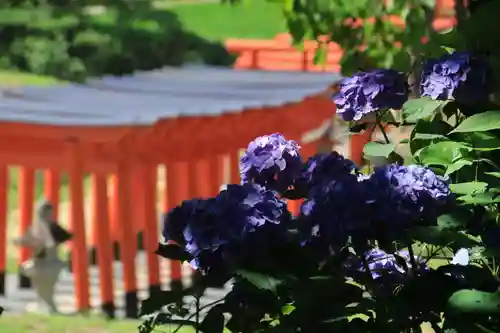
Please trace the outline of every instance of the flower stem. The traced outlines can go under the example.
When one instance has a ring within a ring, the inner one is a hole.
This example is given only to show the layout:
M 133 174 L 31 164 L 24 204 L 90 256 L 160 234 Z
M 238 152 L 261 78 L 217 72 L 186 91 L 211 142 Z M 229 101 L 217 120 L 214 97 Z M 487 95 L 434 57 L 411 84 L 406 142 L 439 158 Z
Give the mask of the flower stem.
M 412 244 L 411 243 L 408 247 L 408 251 L 410 262 L 412 266 L 412 270 L 415 272 L 419 271 L 418 270 L 417 264 L 415 258 L 414 252 L 412 246 Z
M 226 297 L 224 297 L 217 300 L 201 306 L 198 303 L 197 306 L 196 313 L 194 314 L 192 314 L 185 319 L 185 320 L 189 320 L 193 318 L 194 317 L 198 317 L 196 324 L 198 327 L 199 323 L 199 312 L 204 309 L 218 304 L 225 300 Z M 184 322 L 180 324 L 172 333 L 178 333 L 184 326 Z M 199 329 L 197 328 L 196 328 L 197 330 Z
M 386 142 L 387 143 L 391 143 L 391 142 L 383 126 L 379 121 L 378 123 L 379 129 L 380 129 L 383 135 Z
M 381 120 L 381 118 L 377 113 L 376 124 L 379 128 L 387 144 L 391 143 L 391 142 L 383 126 Z

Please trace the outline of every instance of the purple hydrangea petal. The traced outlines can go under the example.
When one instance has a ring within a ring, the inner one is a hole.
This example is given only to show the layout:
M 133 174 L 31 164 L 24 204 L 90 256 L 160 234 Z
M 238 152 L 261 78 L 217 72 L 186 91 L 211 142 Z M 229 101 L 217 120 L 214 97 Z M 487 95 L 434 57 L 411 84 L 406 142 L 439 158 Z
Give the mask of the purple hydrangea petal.
M 163 236 L 168 241 L 172 240 L 183 246 L 186 251 L 194 257 L 190 265 L 204 269 L 210 269 L 206 266 L 217 261 L 213 258 L 221 260 L 225 253 L 222 250 L 229 246 L 236 246 L 242 242 L 248 234 L 254 232 L 265 225 L 278 225 L 288 220 L 290 216 L 285 202 L 277 197 L 276 193 L 255 184 L 248 183 L 241 185 L 229 185 L 214 198 L 204 199 L 196 199 L 185 201 L 179 206 L 171 210 L 164 221 Z M 202 259 L 208 259 L 208 264 Z
M 431 59 L 424 63 L 421 75 L 420 90 L 422 96 L 427 96 L 435 100 L 454 100 L 464 103 L 470 103 L 486 101 L 490 91 L 488 85 L 489 80 L 488 75 L 488 66 L 484 60 L 465 52 L 456 52 L 446 55 L 438 59 Z
M 309 158 L 305 163 L 300 178 L 306 184 L 309 189 L 320 184 L 320 183 L 336 179 L 340 179 L 348 175 L 360 173 L 358 167 L 350 160 L 345 158 L 337 152 L 333 151 L 328 153 L 317 154 Z
M 240 171 L 242 183 L 252 182 L 272 189 L 285 190 L 291 185 L 298 176 L 302 165 L 302 161 L 299 152 L 300 147 L 295 141 L 287 140 L 280 134 L 269 135 L 258 137 L 249 144 L 247 150 L 240 160 Z
M 373 199 L 376 215 L 378 219 L 391 224 L 392 227 L 407 227 L 413 222 L 418 221 L 430 223 L 435 223 L 436 219 L 454 198 L 449 187 L 448 181 L 444 178 L 436 174 L 428 168 L 416 165 L 402 166 L 395 164 L 389 164 L 375 169 L 368 180 L 365 180 Z M 399 228 L 391 228 L 396 231 Z
M 339 85 L 339 92 L 332 98 L 337 107 L 337 112 L 344 120 L 348 121 L 359 120 L 368 114 L 383 109 L 400 109 L 407 100 L 409 93 L 409 88 L 404 74 L 391 69 L 379 69 L 368 72 L 360 72 L 355 74 L 351 77 L 343 79 Z

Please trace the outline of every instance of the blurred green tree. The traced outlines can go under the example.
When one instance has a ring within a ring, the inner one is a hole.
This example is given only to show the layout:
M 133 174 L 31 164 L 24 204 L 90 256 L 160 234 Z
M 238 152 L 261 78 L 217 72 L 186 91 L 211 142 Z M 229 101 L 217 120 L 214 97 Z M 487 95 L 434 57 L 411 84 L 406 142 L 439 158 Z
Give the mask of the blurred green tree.
M 434 23 L 436 0 L 268 0 L 281 2 L 290 34 L 298 48 L 305 39 L 316 39 L 319 45 L 316 52 L 316 61 L 321 63 L 325 59 L 328 43 L 334 42 L 340 45 L 344 52 L 341 62 L 342 74 L 349 75 L 356 71 L 374 68 L 392 68 L 407 71 L 413 69 L 416 74 L 421 59 L 440 55 L 450 50 L 471 51 L 489 58 L 495 73 L 500 72 L 500 35 L 497 30 L 497 17 L 500 12 L 500 0 L 469 0 L 467 7 L 464 0 L 456 0 L 454 6 L 448 14 L 455 18 L 456 25 L 445 30 L 437 31 Z M 500 91 L 500 80 L 496 79 L 496 90 Z M 225 2 L 238 3 L 242 0 L 223 0 Z M 411 79 L 418 80 L 418 76 Z
M 53 76 L 72 81 L 84 81 L 87 77 L 108 74 L 120 75 L 130 73 L 136 70 L 148 70 L 162 67 L 166 65 L 181 65 L 186 58 L 217 65 L 227 65 L 232 63 L 232 58 L 223 47 L 207 41 L 184 30 L 176 15 L 166 10 L 155 9 L 152 0 L 131 1 L 123 0 L 5 0 L 0 3 L 0 68 L 6 68 Z

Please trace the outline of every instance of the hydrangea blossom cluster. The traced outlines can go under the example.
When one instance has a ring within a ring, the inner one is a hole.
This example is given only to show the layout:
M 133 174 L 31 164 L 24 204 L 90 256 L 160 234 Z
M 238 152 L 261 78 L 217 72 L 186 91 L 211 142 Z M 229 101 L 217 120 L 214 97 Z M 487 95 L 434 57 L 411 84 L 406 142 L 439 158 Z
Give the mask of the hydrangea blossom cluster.
M 490 91 L 489 86 L 489 67 L 486 61 L 482 58 L 466 52 L 455 52 L 436 59 L 431 59 L 424 63 L 420 76 L 421 80 L 419 86 L 421 95 L 436 100 L 453 100 L 465 104 L 487 101 Z M 360 72 L 342 80 L 339 85 L 339 92 L 332 98 L 337 107 L 337 112 L 345 121 L 358 121 L 368 114 L 389 109 L 401 109 L 404 103 L 409 99 L 409 86 L 405 75 L 390 69 L 378 69 L 368 72 Z
M 360 169 L 350 160 L 345 158 L 334 150 L 333 152 L 314 155 L 305 162 L 303 170 L 301 174 L 301 181 L 305 182 L 308 188 L 310 189 L 325 182 L 327 179 L 332 180 L 343 177 L 350 174 L 358 174 Z
M 366 208 L 370 208 L 367 203 L 368 197 L 364 191 L 365 190 L 358 181 L 357 175 L 347 173 L 342 176 L 338 175 L 338 178 L 325 181 L 312 187 L 310 191 L 307 199 L 302 206 L 299 218 L 304 232 L 305 242 L 309 243 L 318 241 L 331 247 L 340 248 L 344 245 L 349 236 L 361 232 L 369 227 L 370 215 Z
M 394 226 L 405 227 L 416 221 L 427 223 L 433 223 L 437 217 L 449 203 L 452 196 L 447 180 L 442 177 L 437 175 L 431 169 L 416 165 L 403 166 L 394 164 L 390 164 L 376 168 L 370 178 L 362 182 L 371 189 L 367 190 L 373 195 L 371 201 L 375 208 L 377 219 L 389 223 Z
M 273 134 L 271 135 L 261 136 L 250 142 L 246 151 L 240 160 L 240 170 L 242 183 L 251 182 L 274 189 L 285 190 L 290 186 L 299 174 L 302 167 L 302 162 L 299 153 L 300 146 L 295 141 L 287 140 L 280 134 Z
M 393 164 L 377 168 L 371 175 L 361 175 L 354 164 L 337 153 L 316 155 L 302 164 L 297 145 L 278 134 L 258 138 L 249 145 L 249 149 L 241 159 L 242 185 L 229 185 L 214 198 L 190 200 L 171 210 L 167 217 L 163 233 L 166 240 L 171 240 L 182 246 L 193 258 L 192 265 L 206 271 L 216 265 L 230 265 L 246 254 L 262 258 L 267 258 L 266 249 L 276 248 L 273 243 L 292 240 L 297 245 L 323 249 L 326 256 L 330 250 L 340 250 L 349 241 L 364 241 L 385 230 L 401 230 L 416 223 L 435 223 L 438 215 L 452 197 L 447 182 L 429 169 L 418 166 L 402 166 Z M 276 186 L 284 178 L 287 184 L 305 183 L 306 195 L 299 215 L 293 222 L 285 201 L 280 198 L 280 190 L 289 191 L 288 186 Z M 393 265 L 391 259 L 383 265 Z
M 424 64 L 421 76 L 420 90 L 422 96 L 427 96 L 435 100 L 454 100 L 465 103 L 468 103 L 486 100 L 489 92 L 487 82 L 487 75 L 488 71 L 485 63 L 479 59 L 466 52 L 456 52 L 446 55 L 438 59 L 430 59 Z
M 424 272 L 429 270 L 429 269 L 424 260 L 417 256 L 414 257 L 414 261 L 418 267 L 412 267 L 412 260 L 410 260 L 411 256 L 407 250 L 402 250 L 392 254 L 386 252 L 380 249 L 375 249 L 368 250 L 364 255 L 367 265 L 373 279 L 378 279 L 386 276 L 390 276 L 399 280 L 406 277 L 415 271 Z M 357 259 L 350 263 L 349 267 L 354 268 L 360 272 L 366 272 L 366 268 L 359 258 L 355 258 Z M 398 257 L 403 260 L 398 260 Z
M 339 91 L 334 97 L 334 101 L 337 106 L 337 112 L 345 121 L 355 121 L 359 120 L 364 116 L 377 111 L 387 109 L 400 109 L 408 98 L 409 93 L 409 89 L 406 77 L 404 74 L 391 69 L 378 69 L 368 72 L 360 72 L 342 80 L 339 85 Z
M 255 184 L 246 184 L 242 185 L 229 185 L 214 198 L 204 199 L 196 199 L 185 201 L 179 206 L 170 211 L 164 224 L 163 237 L 168 241 L 173 241 L 182 246 L 193 258 L 191 264 L 196 268 L 209 269 L 211 264 L 221 258 L 230 255 L 230 248 L 237 247 L 247 234 L 252 233 L 268 225 L 279 225 L 289 219 L 289 213 L 286 207 L 286 203 L 278 198 L 275 193 Z
M 451 201 L 452 195 L 446 180 L 427 168 L 415 165 L 405 166 L 392 164 L 379 167 L 370 175 L 362 175 L 353 173 L 347 168 L 329 177 L 325 175 L 323 182 L 313 181 L 308 197 L 302 207 L 300 218 L 304 227 L 309 228 L 306 235 L 311 236 L 310 241 L 316 239 L 324 241 L 326 238 L 334 247 L 342 247 L 349 235 L 369 238 L 371 235 L 397 233 L 415 224 L 424 225 L 432 225 Z

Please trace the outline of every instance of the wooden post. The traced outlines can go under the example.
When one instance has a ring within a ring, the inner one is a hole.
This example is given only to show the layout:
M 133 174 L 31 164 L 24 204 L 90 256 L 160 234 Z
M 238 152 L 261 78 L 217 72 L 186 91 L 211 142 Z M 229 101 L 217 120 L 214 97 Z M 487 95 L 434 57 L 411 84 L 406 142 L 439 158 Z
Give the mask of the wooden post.
M 44 171 L 44 197 L 52 204 L 53 208 L 53 218 L 55 222 L 59 221 L 59 202 L 60 196 L 59 197 L 60 178 L 60 173 L 54 170 L 48 169 Z
M 73 238 L 71 243 L 72 255 L 72 270 L 75 283 L 75 289 L 76 307 L 78 312 L 88 312 L 90 308 L 89 277 L 88 269 L 89 265 L 88 255 L 86 245 L 86 233 L 84 213 L 84 197 L 83 178 L 84 180 L 83 165 L 84 159 L 82 155 L 81 144 L 78 139 L 73 139 L 69 146 L 70 159 L 69 176 L 70 207 L 69 216 L 71 229 L 73 234 Z
M 190 195 L 189 188 L 192 181 L 189 177 L 190 176 L 188 171 L 189 167 L 189 162 L 173 162 L 167 165 L 167 175 L 166 179 L 167 193 L 169 200 L 168 210 L 180 204 L 182 201 L 190 199 Z M 171 277 L 170 286 L 170 290 L 182 290 L 183 286 L 182 281 L 182 267 L 180 262 L 171 260 L 170 263 L 170 273 Z
M 6 288 L 5 287 L 6 278 L 7 250 L 7 221 L 8 209 L 7 205 L 8 201 L 8 188 L 9 184 L 8 179 L 8 167 L 5 165 L 1 165 L 0 168 L 0 295 L 5 295 Z
M 32 224 L 33 218 L 34 188 L 35 181 L 34 178 L 34 169 L 26 167 L 21 167 L 19 170 L 19 182 L 18 187 L 20 220 L 19 229 L 19 235 L 22 237 Z M 29 278 L 23 274 L 20 268 L 19 279 L 19 288 L 31 288 L 31 282 Z M 25 247 L 20 247 L 19 267 L 24 262 L 29 259 L 31 251 Z
M 110 194 L 108 198 L 109 214 L 110 225 L 111 235 L 111 240 L 113 247 L 113 258 L 116 262 L 120 260 L 120 241 L 118 236 L 119 232 L 118 207 L 118 185 L 117 174 L 112 174 L 109 181 Z
M 212 191 L 216 182 L 216 169 L 212 170 L 216 164 L 211 161 L 212 157 L 208 158 L 200 159 L 194 162 L 192 171 L 193 173 L 189 178 L 193 180 L 191 183 L 191 190 L 190 197 L 197 197 L 206 198 L 210 197 L 213 193 Z
M 99 269 L 99 284 L 101 305 L 101 309 L 108 318 L 115 318 L 114 290 L 113 271 L 113 251 L 110 233 L 110 229 L 107 199 L 107 180 L 105 174 L 92 174 L 92 188 L 93 214 L 92 218 L 95 253 L 96 259 Z
M 240 152 L 241 151 L 238 150 L 234 151 L 230 151 L 229 154 L 229 161 L 230 167 L 229 165 L 230 171 L 230 183 L 235 184 L 239 184 L 241 180 L 240 179 L 239 160 L 240 162 Z
M 136 281 L 136 271 L 135 258 L 137 249 L 132 216 L 132 205 L 131 198 L 132 198 L 130 177 L 131 167 L 129 157 L 129 143 L 127 138 L 123 138 L 119 144 L 119 159 L 117 169 L 117 191 L 118 197 L 117 218 L 120 243 L 120 255 L 123 266 L 123 275 L 125 295 L 125 314 L 127 318 L 138 318 L 138 299 Z
M 145 163 L 141 163 L 139 167 L 138 173 L 143 184 L 141 195 L 141 212 L 142 216 L 140 217 L 143 222 L 143 233 L 144 249 L 146 252 L 148 268 L 148 275 L 149 295 L 155 294 L 161 290 L 161 286 L 159 270 L 159 257 L 155 254 L 158 244 L 158 219 L 156 207 L 157 179 L 156 165 Z

